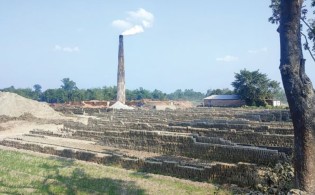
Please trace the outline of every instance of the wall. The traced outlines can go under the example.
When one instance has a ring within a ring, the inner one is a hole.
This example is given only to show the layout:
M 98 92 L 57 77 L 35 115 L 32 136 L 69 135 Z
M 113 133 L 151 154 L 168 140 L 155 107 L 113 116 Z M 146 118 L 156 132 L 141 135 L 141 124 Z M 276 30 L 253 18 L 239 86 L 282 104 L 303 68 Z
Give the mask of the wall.
M 209 107 L 240 107 L 244 105 L 246 104 L 241 100 L 224 100 L 208 99 L 204 99 L 204 106 Z

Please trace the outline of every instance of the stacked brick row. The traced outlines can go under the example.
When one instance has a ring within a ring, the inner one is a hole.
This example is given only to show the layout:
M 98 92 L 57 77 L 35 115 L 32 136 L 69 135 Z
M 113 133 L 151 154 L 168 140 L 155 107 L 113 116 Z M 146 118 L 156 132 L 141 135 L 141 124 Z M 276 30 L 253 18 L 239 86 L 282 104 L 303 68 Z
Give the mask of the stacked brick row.
M 95 141 L 99 145 L 108 146 L 116 148 L 150 152 L 155 153 L 159 156 L 179 157 L 197 159 L 203 162 L 222 162 L 209 165 L 200 164 L 196 165 L 186 164 L 180 161 L 132 158 L 114 154 L 96 154 L 92 152 L 85 152 L 68 149 L 53 149 L 49 146 L 39 146 L 35 144 L 9 141 L 2 142 L 8 145 L 13 144 L 47 153 L 53 153 L 57 155 L 107 164 L 117 164 L 123 167 L 156 173 L 167 174 L 185 178 L 206 181 L 210 180 L 222 183 L 233 183 L 241 185 L 253 185 L 260 182 L 257 166 L 273 165 L 287 158 L 286 154 L 291 155 L 293 144 L 293 131 L 290 116 L 287 110 L 258 110 L 210 108 L 206 109 L 195 109 L 176 111 L 158 111 L 136 110 L 126 111 L 114 110 L 110 112 L 106 110 L 81 108 L 70 112 L 96 116 L 89 119 L 87 125 L 77 122 L 64 122 L 64 128 L 57 132 L 38 130 L 33 130 L 30 134 Z
M 257 166 L 253 164 L 241 163 L 236 164 L 216 163 L 210 166 L 201 166 L 185 165 L 180 162 L 172 161 L 165 161 L 154 159 L 148 159 L 132 158 L 115 154 L 103 154 L 92 152 L 79 150 L 69 149 L 61 147 L 57 147 L 41 145 L 13 140 L 3 140 L 0 145 L 38 152 L 70 158 L 76 159 L 108 165 L 114 165 L 128 169 L 173 176 L 200 181 L 210 181 L 218 183 L 231 183 L 243 186 L 253 186 L 260 182 L 262 178 L 259 176 Z

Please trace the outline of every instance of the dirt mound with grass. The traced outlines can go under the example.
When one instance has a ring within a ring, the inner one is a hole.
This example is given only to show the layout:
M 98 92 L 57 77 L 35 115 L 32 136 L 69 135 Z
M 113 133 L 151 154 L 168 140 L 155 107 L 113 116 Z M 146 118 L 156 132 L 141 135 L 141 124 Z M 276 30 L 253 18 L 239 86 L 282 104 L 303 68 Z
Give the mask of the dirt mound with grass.
M 62 115 L 54 110 L 46 103 L 40 102 L 25 98 L 16 94 L 7 92 L 0 92 L 0 115 L 4 115 L 12 117 L 19 117 L 27 113 L 29 113 L 38 118 L 51 119 L 57 119 L 62 118 Z

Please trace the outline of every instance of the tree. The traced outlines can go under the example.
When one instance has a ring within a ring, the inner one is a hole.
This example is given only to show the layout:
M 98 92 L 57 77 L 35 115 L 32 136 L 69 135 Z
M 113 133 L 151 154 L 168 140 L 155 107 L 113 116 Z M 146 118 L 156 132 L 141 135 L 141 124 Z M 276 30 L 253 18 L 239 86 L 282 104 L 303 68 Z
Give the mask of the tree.
M 37 84 L 36 83 L 33 87 L 34 91 L 37 93 L 41 93 L 42 88 L 41 85 Z
M 136 96 L 137 101 L 138 100 L 145 99 L 151 99 L 152 97 L 150 91 L 145 89 L 141 87 L 140 88 L 135 90 L 134 92 Z
M 60 81 L 64 84 L 60 86 L 62 87 L 61 88 L 65 90 L 66 91 L 72 91 L 78 89 L 75 82 L 69 79 L 69 78 L 65 78 Z
M 168 99 L 173 100 L 182 100 L 184 96 L 183 91 L 181 89 L 177 89 L 175 92 L 168 94 Z
M 30 99 L 34 99 L 34 93 L 31 88 L 17 88 L 19 89 L 14 89 L 16 90 L 12 92 L 15 93 L 19 95 Z
M 126 89 L 126 98 L 128 101 L 135 100 L 136 100 L 136 93 L 135 95 L 134 90 L 132 90 Z
M 207 90 L 206 96 L 217 95 L 231 95 L 235 93 L 231 90 L 227 88 L 222 88 L 224 89 L 211 89 Z
M 303 47 L 304 49 L 308 51 L 308 52 L 315 63 L 315 58 L 314 54 L 315 50 L 315 20 L 313 19 L 309 19 L 307 20 L 308 9 L 306 7 L 308 6 L 303 5 L 301 8 L 301 15 L 300 19 L 307 29 L 303 31 L 302 27 L 301 29 L 300 27 L 300 32 L 304 40 Z M 273 12 L 272 16 L 268 19 L 270 23 L 277 24 L 280 22 L 280 4 L 281 0 L 271 0 L 271 5 L 269 6 L 272 10 Z M 311 0 L 311 6 L 314 7 L 315 5 L 315 0 Z M 302 0 L 302 5 L 304 1 Z M 313 14 L 315 13 L 314 11 Z
M 61 89 L 65 91 L 67 99 L 66 101 L 74 101 L 75 99 L 75 90 L 79 90 L 78 89 L 75 82 L 69 79 L 69 78 L 65 78 L 61 80 L 63 84 L 62 86 L 61 84 Z
M 280 35 L 280 70 L 284 87 L 291 113 L 294 129 L 294 157 L 295 179 L 296 187 L 305 191 L 311 194 L 315 194 L 315 117 L 315 99 L 314 90 L 311 82 L 305 72 L 305 60 L 303 57 L 301 38 L 301 21 L 303 0 L 281 0 L 280 7 L 280 25 L 278 31 Z
M 177 89 L 175 92 L 168 94 L 167 95 L 167 99 L 174 100 L 179 100 L 194 101 L 198 101 L 198 102 L 202 100 L 205 96 L 206 95 L 200 92 L 197 92 L 192 89 L 185 89 L 183 92 L 181 89 Z
M 36 83 L 33 87 L 34 91 L 34 95 L 33 99 L 38 100 L 40 100 L 41 99 L 42 91 L 41 92 L 42 88 L 41 85 L 37 84 Z
M 280 89 L 279 82 L 268 79 L 266 74 L 260 73 L 259 70 L 253 71 L 249 71 L 245 69 L 243 69 L 239 73 L 235 73 L 235 81 L 231 83 L 234 88 L 235 93 L 241 96 L 241 98 L 245 101 L 247 105 L 252 106 L 266 106 L 266 100 L 271 99 L 273 98 L 274 94 L 278 92 Z
M 165 100 L 166 98 L 166 94 L 159 90 L 155 89 L 151 94 L 152 98 L 156 100 Z
M 42 100 L 49 103 L 63 103 L 67 101 L 68 99 L 67 94 L 66 96 L 66 91 L 62 89 L 48 89 L 44 92 L 43 92 L 42 96 Z
M 116 98 L 117 92 L 117 88 L 116 86 L 112 87 L 105 87 L 107 86 L 103 87 L 103 92 L 104 96 L 103 96 L 105 100 L 115 100 Z
M 80 101 L 85 100 L 84 94 L 85 96 L 85 90 L 80 89 L 82 90 L 76 89 L 78 90 L 74 90 L 71 94 L 71 101 L 77 102 Z
M 6 92 L 10 92 L 14 93 L 15 89 L 16 90 L 14 86 L 10 86 L 10 87 L 2 89 L 0 90 Z

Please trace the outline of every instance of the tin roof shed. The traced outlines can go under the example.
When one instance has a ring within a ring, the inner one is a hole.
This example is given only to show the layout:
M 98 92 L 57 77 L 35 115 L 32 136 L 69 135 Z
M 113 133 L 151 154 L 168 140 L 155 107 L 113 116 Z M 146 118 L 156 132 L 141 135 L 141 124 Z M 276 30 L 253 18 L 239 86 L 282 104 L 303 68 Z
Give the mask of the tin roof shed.
M 213 95 L 209 96 L 203 99 L 210 100 L 239 100 L 240 98 L 240 96 L 238 95 Z

